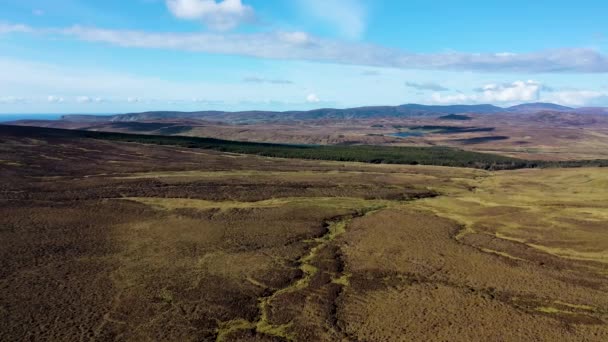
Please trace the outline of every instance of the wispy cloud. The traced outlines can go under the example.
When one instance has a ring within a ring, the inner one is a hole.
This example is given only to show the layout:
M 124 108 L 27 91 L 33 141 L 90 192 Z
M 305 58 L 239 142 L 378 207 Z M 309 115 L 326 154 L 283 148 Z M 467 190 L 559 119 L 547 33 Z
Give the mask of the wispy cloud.
M 0 104 L 14 104 L 27 102 L 25 98 L 10 96 L 6 96 L 4 97 L 0 97 Z
M 298 0 L 299 7 L 308 14 L 336 28 L 341 36 L 350 39 L 357 39 L 362 36 L 366 29 L 366 20 L 367 12 L 363 4 L 360 0 Z
M 366 71 L 362 71 L 361 74 L 363 76 L 378 76 L 382 74 L 379 71 L 375 70 L 364 70 Z
M 596 50 L 585 48 L 570 48 L 527 53 L 468 53 L 454 52 L 430 54 L 414 53 L 368 44 L 353 43 L 319 38 L 303 32 L 277 32 L 242 34 L 198 33 L 154 33 L 141 31 L 113 30 L 79 26 L 59 29 L 37 29 L 24 25 L 11 25 L 5 24 L 0 26 L 0 33 L 33 33 L 52 36 L 65 36 L 84 41 L 109 44 L 122 47 L 137 48 L 181 50 L 217 54 L 238 55 L 269 59 L 301 60 L 404 69 L 459 70 L 487 72 L 524 73 L 608 73 L 608 57 Z
M 247 77 L 243 79 L 244 84 L 245 83 L 266 84 L 284 85 L 288 85 L 293 84 L 293 82 L 289 80 L 279 79 L 270 79 L 259 77 Z
M 435 91 L 440 92 L 445 91 L 449 91 L 450 89 L 443 86 L 437 83 L 431 82 L 418 83 L 414 82 L 406 82 L 405 84 L 407 87 L 422 91 Z
M 170 12 L 177 18 L 188 20 L 199 20 L 212 29 L 223 31 L 232 29 L 245 22 L 253 20 L 254 15 L 254 11 L 252 7 L 243 4 L 241 0 L 221 0 L 216 2 L 215 0 L 166 0 L 166 4 Z
M 18 24 L 14 24 L 4 23 L 0 22 L 0 34 L 21 33 L 31 33 L 35 31 L 34 29 L 26 25 Z
M 93 102 L 93 99 L 87 96 L 80 96 L 76 98 L 76 101 L 79 103 L 89 103 Z
M 47 97 L 47 101 L 50 103 L 63 103 L 65 101 L 63 97 L 52 95 L 51 95 Z

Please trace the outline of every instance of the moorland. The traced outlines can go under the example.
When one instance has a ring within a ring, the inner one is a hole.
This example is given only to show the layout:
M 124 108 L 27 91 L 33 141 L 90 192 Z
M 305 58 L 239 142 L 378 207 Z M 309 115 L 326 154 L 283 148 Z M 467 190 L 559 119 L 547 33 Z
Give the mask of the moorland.
M 409 145 L 394 137 L 368 135 L 401 130 L 384 118 L 365 123 L 368 131 L 355 133 L 365 143 L 315 146 L 244 143 L 241 135 L 210 135 L 163 132 L 168 122 L 134 122 L 109 134 L 99 127 L 82 131 L 0 126 L 0 340 L 261 341 L 351 340 L 356 341 L 472 341 L 604 341 L 608 339 L 608 172 L 602 166 L 602 149 L 577 150 L 605 139 L 602 126 L 575 128 L 570 122 L 562 131 L 588 138 L 567 146 L 548 144 L 537 150 L 513 150 L 507 140 L 468 144 L 428 143 L 452 135 L 468 140 L 498 133 L 461 127 L 484 127 L 475 114 L 442 114 L 462 116 L 398 119 L 407 129 L 432 131 Z M 207 131 L 220 127 L 235 131 L 239 125 L 195 123 Z M 554 121 L 546 134 L 566 140 Z M 400 141 L 371 146 L 367 138 Z M 530 134 L 531 145 L 540 137 Z M 68 128 L 83 128 L 82 121 Z
M 482 152 L 529 160 L 562 161 L 586 159 L 608 159 L 608 108 L 572 108 L 544 103 L 533 103 L 506 108 L 487 105 L 426 106 L 413 104 L 393 107 L 368 107 L 345 109 L 322 109 L 304 112 L 262 112 L 258 111 L 238 112 L 154 112 L 122 114 L 111 116 L 77 115 L 65 115 L 60 121 L 27 120 L 11 123 L 17 125 L 47 127 L 123 133 L 199 137 L 238 141 L 307 145 L 357 145 L 425 147 L 434 146 L 451 147 L 473 152 Z

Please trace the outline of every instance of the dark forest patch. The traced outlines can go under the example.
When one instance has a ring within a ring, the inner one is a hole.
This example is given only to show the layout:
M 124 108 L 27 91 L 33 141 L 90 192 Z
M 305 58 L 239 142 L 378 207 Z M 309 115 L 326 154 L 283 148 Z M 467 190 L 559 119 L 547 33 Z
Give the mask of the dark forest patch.
M 472 118 L 468 116 L 464 115 L 456 114 L 449 114 L 451 115 L 447 115 L 439 117 L 440 120 L 450 120 L 465 121 L 472 120 Z
M 461 143 L 466 145 L 475 144 L 479 144 L 488 142 L 501 141 L 510 139 L 510 137 L 506 136 L 490 136 L 486 137 L 479 137 L 464 139 L 459 139 L 453 140 L 451 141 Z

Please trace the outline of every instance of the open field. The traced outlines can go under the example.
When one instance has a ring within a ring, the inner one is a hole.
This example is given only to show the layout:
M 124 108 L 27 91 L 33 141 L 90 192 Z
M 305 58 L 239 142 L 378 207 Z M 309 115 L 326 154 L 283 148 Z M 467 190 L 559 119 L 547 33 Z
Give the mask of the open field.
M 204 149 L 110 141 L 76 136 L 4 129 L 0 133 L 0 341 L 39 340 L 66 341 L 94 340 L 162 341 L 446 341 L 496 340 L 507 341 L 608 341 L 608 190 L 608 175 L 604 168 L 493 170 L 271 158 Z

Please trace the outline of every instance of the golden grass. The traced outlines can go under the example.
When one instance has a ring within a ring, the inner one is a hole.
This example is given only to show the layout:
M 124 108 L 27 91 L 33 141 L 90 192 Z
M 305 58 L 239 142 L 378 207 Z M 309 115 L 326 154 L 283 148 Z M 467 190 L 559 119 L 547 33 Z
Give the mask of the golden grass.
M 287 205 L 302 206 L 309 206 L 336 209 L 368 210 L 380 207 L 395 205 L 395 203 L 387 200 L 366 200 L 357 198 L 335 197 L 323 197 L 319 198 L 281 198 L 252 202 L 230 201 L 211 201 L 194 199 L 172 198 L 123 198 L 125 199 L 148 205 L 160 210 L 191 209 L 203 210 L 210 209 L 216 209 L 225 210 L 255 208 L 273 208 Z
M 579 169 L 537 169 L 495 172 L 492 176 L 478 179 L 475 192 L 462 191 L 445 196 L 418 201 L 413 205 L 432 211 L 438 215 L 453 219 L 465 225 L 458 238 L 470 233 L 485 233 L 504 239 L 523 243 L 547 253 L 566 258 L 595 261 L 608 263 L 608 236 L 605 231 L 608 226 L 608 170 L 600 168 L 583 168 Z

